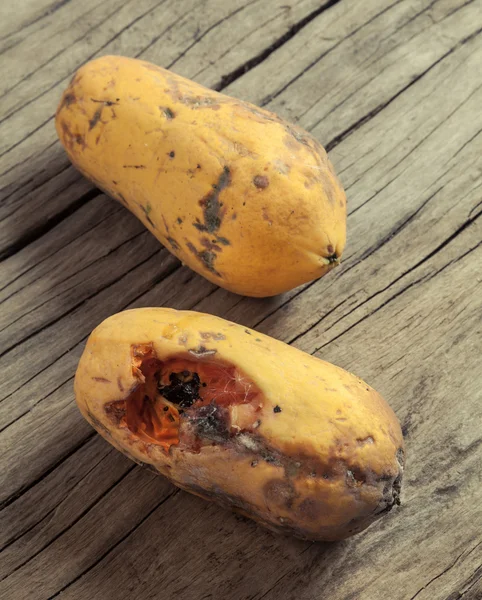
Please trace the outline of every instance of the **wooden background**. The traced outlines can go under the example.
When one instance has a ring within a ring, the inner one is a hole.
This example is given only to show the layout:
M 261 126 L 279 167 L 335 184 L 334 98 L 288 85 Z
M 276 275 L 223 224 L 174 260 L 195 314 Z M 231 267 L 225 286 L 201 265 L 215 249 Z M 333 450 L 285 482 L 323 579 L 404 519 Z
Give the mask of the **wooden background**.
M 0 3 L 0 251 L 1 255 L 0 374 L 1 467 L 0 598 L 10 600 L 39 599 L 286 600 L 474 600 L 482 598 L 482 284 L 482 0 L 20 0 Z M 360 535 L 338 544 L 313 544 L 280 537 L 175 488 L 163 479 L 133 464 L 94 433 L 75 408 L 72 386 L 73 375 L 87 335 L 104 317 L 128 307 L 153 305 L 209 311 L 267 333 L 359 374 L 383 394 L 399 415 L 406 438 L 408 460 L 402 506 Z M 142 57 L 214 88 L 264 106 L 307 128 L 324 144 L 347 191 L 349 240 L 342 266 L 323 279 L 271 300 L 246 299 L 220 290 L 183 267 L 123 208 L 94 188 L 71 167 L 56 137 L 53 118 L 60 94 L 78 65 L 106 52 Z

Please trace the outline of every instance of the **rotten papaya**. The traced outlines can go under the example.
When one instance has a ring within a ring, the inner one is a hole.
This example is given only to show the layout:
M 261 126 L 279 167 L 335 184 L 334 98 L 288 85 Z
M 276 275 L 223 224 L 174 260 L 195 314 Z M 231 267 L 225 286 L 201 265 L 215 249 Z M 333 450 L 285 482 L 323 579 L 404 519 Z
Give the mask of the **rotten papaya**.
M 75 377 L 76 400 L 84 417 L 114 446 L 139 463 L 149 465 L 183 489 L 230 508 L 274 530 L 310 540 L 338 540 L 361 531 L 398 503 L 404 463 L 404 445 L 400 426 L 392 410 L 375 390 L 348 372 L 276 340 L 236 324 L 208 315 L 162 308 L 126 310 L 107 319 L 91 333 Z
M 214 283 L 236 293 L 252 296 L 272 296 L 322 276 L 338 264 L 344 248 L 346 232 L 346 197 L 324 149 L 319 142 L 302 129 L 261 108 L 210 90 L 164 69 L 143 61 L 116 56 L 105 56 L 87 63 L 78 70 L 63 95 L 56 114 L 56 126 L 59 137 L 72 163 L 99 188 L 125 205 L 181 261 Z

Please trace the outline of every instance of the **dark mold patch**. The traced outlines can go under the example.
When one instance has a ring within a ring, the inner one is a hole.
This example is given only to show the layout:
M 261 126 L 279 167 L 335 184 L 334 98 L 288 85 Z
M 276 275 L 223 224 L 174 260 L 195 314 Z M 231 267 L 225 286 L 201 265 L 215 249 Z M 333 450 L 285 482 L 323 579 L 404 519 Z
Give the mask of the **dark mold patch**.
M 169 156 L 171 159 L 175 158 L 175 151 L 173 150 L 169 152 Z
M 203 210 L 204 218 L 204 223 L 197 221 L 193 224 L 198 230 L 213 233 L 219 229 L 222 220 L 221 205 L 219 199 L 220 193 L 231 184 L 232 179 L 229 167 L 225 166 L 216 183 L 212 187 L 213 189 L 205 196 L 199 202 Z
M 224 443 L 230 438 L 228 411 L 222 407 L 211 404 L 199 408 L 194 413 L 189 415 L 189 420 L 194 427 L 197 436 L 203 439 L 207 439 L 214 442 Z
M 178 217 L 177 219 L 177 223 L 180 224 L 184 223 L 183 222 L 182 218 Z
M 201 383 L 198 373 L 187 371 L 183 371 L 180 373 L 170 373 L 169 378 L 170 382 L 168 386 L 159 386 L 159 393 L 166 399 L 182 408 L 187 408 L 193 405 L 195 401 L 200 398 L 199 393 Z
M 256 175 L 253 179 L 253 184 L 259 189 L 266 189 L 269 185 L 269 179 L 267 176 L 263 175 Z
M 273 408 L 273 412 L 276 413 L 281 413 L 282 411 L 281 407 L 278 405 L 277 405 Z
M 223 277 L 214 267 L 214 263 L 216 258 L 216 254 L 214 252 L 206 250 L 202 251 L 198 251 L 191 242 L 188 241 L 187 244 L 188 249 L 201 261 L 205 268 L 212 273 L 219 277 Z

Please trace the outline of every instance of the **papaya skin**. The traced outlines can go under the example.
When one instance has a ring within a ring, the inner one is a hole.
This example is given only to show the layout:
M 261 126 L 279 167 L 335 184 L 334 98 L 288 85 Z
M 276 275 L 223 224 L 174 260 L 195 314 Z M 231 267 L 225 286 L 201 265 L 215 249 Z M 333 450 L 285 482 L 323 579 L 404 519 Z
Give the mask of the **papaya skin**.
M 164 246 L 190 268 L 221 287 L 243 295 L 262 297 L 276 295 L 322 276 L 339 263 L 346 240 L 346 200 L 344 191 L 321 144 L 302 129 L 261 108 L 216 92 L 147 62 L 118 56 L 105 56 L 87 63 L 78 70 L 61 98 L 56 115 L 57 133 L 71 161 L 80 172 L 102 190 L 125 205 L 158 239 Z
M 222 319 L 200 313 L 161 308 L 148 308 L 125 311 L 110 317 L 91 333 L 75 376 L 75 395 L 81 413 L 103 437 L 133 460 L 163 474 L 178 487 L 248 516 L 270 529 L 304 539 L 334 541 L 360 532 L 399 502 L 404 460 L 403 436 L 396 416 L 380 395 L 354 375 L 271 338 Z

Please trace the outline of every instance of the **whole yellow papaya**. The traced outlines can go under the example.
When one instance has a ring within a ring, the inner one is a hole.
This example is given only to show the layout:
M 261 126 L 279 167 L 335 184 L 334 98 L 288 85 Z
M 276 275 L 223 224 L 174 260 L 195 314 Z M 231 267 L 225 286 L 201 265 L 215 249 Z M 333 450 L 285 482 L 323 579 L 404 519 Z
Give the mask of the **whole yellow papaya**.
M 323 147 L 305 131 L 254 105 L 220 94 L 147 62 L 118 56 L 106 56 L 87 63 L 78 70 L 63 95 L 56 114 L 56 126 L 59 137 L 72 163 L 101 189 L 124 204 L 178 258 L 209 280 L 233 292 L 253 296 L 270 296 L 286 291 L 323 275 L 338 263 L 344 248 L 346 232 L 346 201 L 344 192 Z
M 107 319 L 90 335 L 75 377 L 76 400 L 84 417 L 111 443 L 134 460 L 152 467 L 183 489 L 230 508 L 277 531 L 312 540 L 338 540 L 359 532 L 398 503 L 404 462 L 403 438 L 397 418 L 380 395 L 354 375 L 276 340 L 217 317 L 163 308 L 146 308 L 122 312 Z

